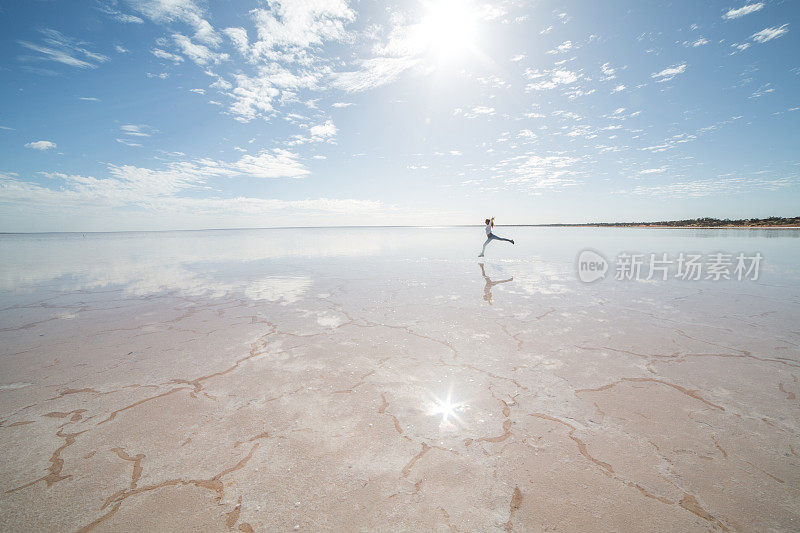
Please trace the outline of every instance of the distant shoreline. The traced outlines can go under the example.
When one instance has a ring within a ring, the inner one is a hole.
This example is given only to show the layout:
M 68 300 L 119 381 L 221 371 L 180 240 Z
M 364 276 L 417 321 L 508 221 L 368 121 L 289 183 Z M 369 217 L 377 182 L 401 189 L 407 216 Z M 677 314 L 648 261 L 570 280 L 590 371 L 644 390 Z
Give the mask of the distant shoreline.
M 506 227 L 582 227 L 605 228 L 629 228 L 633 229 L 637 228 L 654 229 L 800 229 L 800 224 L 794 225 L 778 225 L 774 226 L 764 225 L 734 225 L 716 226 L 670 225 L 648 224 L 627 224 L 623 223 L 617 224 L 604 224 L 550 224 L 528 225 L 498 225 Z
M 592 223 L 570 224 L 543 224 L 539 226 L 558 227 L 633 227 L 656 228 L 697 229 L 736 229 L 740 228 L 757 229 L 787 229 L 800 228 L 800 217 L 773 217 L 758 219 L 720 219 L 705 217 L 704 218 L 688 219 L 669 221 Z
M 484 227 L 480 225 L 453 225 L 431 226 L 309 226 L 287 227 L 237 228 L 174 229 L 164 230 L 130 230 L 108 231 L 78 231 L 0 232 L 0 236 L 25 235 L 59 235 L 82 234 L 86 235 L 140 233 L 167 233 L 221 231 L 247 231 L 270 230 L 315 229 L 388 229 L 419 228 L 423 229 L 440 228 L 467 228 Z M 634 224 L 498 224 L 497 227 L 506 227 L 571 228 L 648 229 L 709 229 L 732 230 L 800 230 L 800 225 L 789 226 L 677 226 Z

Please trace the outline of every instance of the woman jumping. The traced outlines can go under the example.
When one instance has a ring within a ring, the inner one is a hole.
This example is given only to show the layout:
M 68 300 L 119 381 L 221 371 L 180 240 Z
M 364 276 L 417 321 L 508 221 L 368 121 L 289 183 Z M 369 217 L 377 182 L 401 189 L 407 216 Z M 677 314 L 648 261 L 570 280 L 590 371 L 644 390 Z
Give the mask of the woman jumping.
M 510 239 L 502 238 L 497 236 L 492 233 L 492 229 L 494 225 L 494 216 L 490 219 L 485 219 L 485 230 L 487 237 L 486 241 L 483 245 L 482 251 L 478 257 L 484 257 L 485 247 L 493 240 L 499 240 L 509 242 L 512 244 L 515 244 L 514 240 Z

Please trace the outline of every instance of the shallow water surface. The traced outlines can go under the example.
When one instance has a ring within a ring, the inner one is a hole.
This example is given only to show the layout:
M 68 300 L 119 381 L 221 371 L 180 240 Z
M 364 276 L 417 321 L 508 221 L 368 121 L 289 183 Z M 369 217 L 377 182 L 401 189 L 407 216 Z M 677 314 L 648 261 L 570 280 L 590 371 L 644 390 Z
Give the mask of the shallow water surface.
M 3 529 L 192 530 L 240 529 L 421 530 L 456 528 L 463 530 L 792 530 L 800 519 L 796 503 L 800 484 L 800 348 L 800 230 L 497 227 L 496 233 L 517 243 L 492 242 L 482 260 L 483 228 L 335 228 L 139 233 L 0 235 L 0 445 L 0 525 Z M 673 263 L 664 279 L 646 276 L 650 253 L 674 260 L 681 254 L 699 254 L 706 269 L 715 254 L 730 255 L 729 279 L 680 279 Z M 588 248 L 607 260 L 606 278 L 588 284 L 579 280 L 577 257 Z M 616 280 L 621 254 L 643 254 L 640 279 Z M 735 279 L 734 267 L 738 256 L 761 256 L 757 279 Z

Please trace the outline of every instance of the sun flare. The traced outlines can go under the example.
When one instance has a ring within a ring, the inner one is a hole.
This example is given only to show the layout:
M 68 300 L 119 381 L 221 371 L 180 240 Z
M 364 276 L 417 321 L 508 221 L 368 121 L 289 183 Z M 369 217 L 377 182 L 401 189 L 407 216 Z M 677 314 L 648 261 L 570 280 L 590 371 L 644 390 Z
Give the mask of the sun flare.
M 432 414 L 441 415 L 444 420 L 455 414 L 455 405 L 450 402 L 449 398 L 444 400 L 440 400 L 431 410 Z
M 418 27 L 418 36 L 419 44 L 442 59 L 460 55 L 475 48 L 479 27 L 479 13 L 471 2 L 464 0 L 438 0 L 427 5 L 425 14 Z
M 461 426 L 462 422 L 459 416 L 459 412 L 465 408 L 466 403 L 462 401 L 458 402 L 453 401 L 453 390 L 450 386 L 446 396 L 441 398 L 435 395 L 431 394 L 428 409 L 429 416 L 441 417 L 440 423 L 440 427 L 451 430 Z

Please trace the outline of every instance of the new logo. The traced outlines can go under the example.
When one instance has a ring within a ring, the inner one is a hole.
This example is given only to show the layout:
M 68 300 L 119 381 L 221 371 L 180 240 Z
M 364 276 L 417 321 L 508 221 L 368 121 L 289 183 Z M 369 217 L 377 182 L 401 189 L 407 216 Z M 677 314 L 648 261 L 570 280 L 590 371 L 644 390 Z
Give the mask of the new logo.
M 600 279 L 604 278 L 608 269 L 608 262 L 602 255 L 595 251 L 590 249 L 586 249 L 581 252 L 578 257 L 577 266 L 578 277 L 582 282 L 591 283 Z

